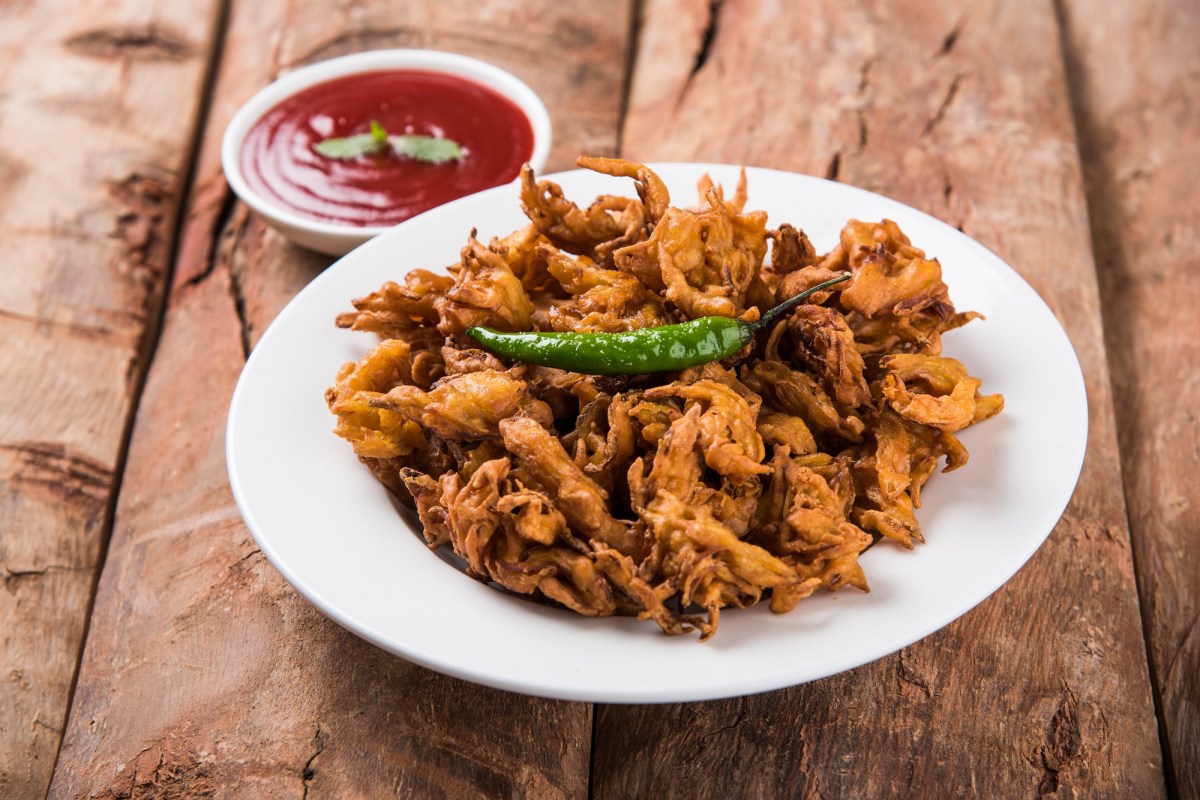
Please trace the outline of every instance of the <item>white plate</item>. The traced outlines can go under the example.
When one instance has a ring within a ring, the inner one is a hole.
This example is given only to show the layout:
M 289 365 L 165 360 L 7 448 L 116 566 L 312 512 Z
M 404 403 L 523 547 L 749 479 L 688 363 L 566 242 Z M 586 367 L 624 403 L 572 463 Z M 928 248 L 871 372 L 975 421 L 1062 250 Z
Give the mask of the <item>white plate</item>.
M 441 672 L 511 691 L 571 700 L 638 703 L 701 700 L 759 692 L 822 678 L 885 656 L 945 626 L 997 590 L 1028 560 L 1056 524 L 1077 483 L 1087 436 L 1087 405 L 1080 367 L 1067 337 L 1051 312 L 1030 286 L 992 252 L 940 221 L 895 201 L 838 183 L 779 171 L 748 168 L 750 208 L 767 210 L 772 226 L 787 221 L 805 229 L 820 252 L 832 247 L 845 220 L 890 218 L 942 265 L 955 305 L 988 316 L 946 336 L 945 353 L 963 360 L 988 392 L 1003 392 L 1007 405 L 1002 415 L 963 432 L 971 463 L 950 475 L 937 474 L 923 491 L 919 516 L 928 543 L 909 552 L 884 541 L 861 557 L 872 592 L 819 593 L 785 615 L 772 615 L 764 606 L 723 612 L 717 636 L 701 645 L 695 635 L 665 637 L 652 622 L 624 618 L 590 619 L 508 595 L 469 579 L 425 548 L 385 490 L 357 460 L 348 444 L 334 436 L 323 394 L 342 362 L 359 359 L 377 340 L 371 335 L 337 330 L 333 319 L 351 300 L 416 267 L 437 268 L 455 261 L 471 227 L 478 227 L 481 241 L 523 225 L 515 184 L 486 191 L 429 211 L 354 250 L 311 283 L 280 313 L 251 355 L 233 397 L 227 431 L 228 470 L 236 501 L 264 553 L 299 592 L 337 622 L 384 649 Z M 704 171 L 732 190 L 738 169 L 729 165 L 656 164 L 679 205 L 694 204 L 696 181 Z M 580 204 L 601 193 L 632 194 L 631 183 L 579 170 L 552 176 Z

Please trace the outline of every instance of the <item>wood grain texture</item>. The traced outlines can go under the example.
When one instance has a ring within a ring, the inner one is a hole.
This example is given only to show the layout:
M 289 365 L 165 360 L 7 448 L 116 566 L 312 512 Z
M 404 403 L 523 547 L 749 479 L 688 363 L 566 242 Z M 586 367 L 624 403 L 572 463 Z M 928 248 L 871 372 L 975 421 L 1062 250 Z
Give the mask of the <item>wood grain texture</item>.
M 162 336 L 138 414 L 111 543 L 67 733 L 51 792 L 52 797 L 375 797 L 380 796 L 573 798 L 587 795 L 591 710 L 587 705 L 524 698 L 438 675 L 377 650 L 325 619 L 287 585 L 256 548 L 230 497 L 222 446 L 227 405 L 246 352 L 285 302 L 330 260 L 291 247 L 230 199 L 219 170 L 217 147 L 225 123 L 243 100 L 284 67 L 359 49 L 396 45 L 441 47 L 484 57 L 522 76 L 544 97 L 556 123 L 556 165 L 579 149 L 615 150 L 630 19 L 628 5 L 432 2 L 355 4 L 248 0 L 234 4 Z
M 1050 539 L 1014 580 L 964 618 L 914 646 L 854 671 L 794 689 L 721 702 L 653 707 L 605 707 L 597 710 L 594 797 L 895 797 L 964 796 L 1157 797 L 1164 789 L 1124 508 L 1116 438 L 1088 221 L 1054 8 L 1049 2 L 898 2 L 818 2 L 801 6 L 744 0 L 652 0 L 646 5 L 622 154 L 637 159 L 738 161 L 824 175 L 891 195 L 957 225 L 1005 258 L 1039 291 L 1065 325 L 1085 369 L 1091 417 L 1088 455 L 1076 494 Z M 674 19 L 709 21 L 690 39 L 677 36 Z
M 145 369 L 145 352 L 156 331 L 174 229 L 212 39 L 215 2 L 204 0 L 184 7 L 155 0 L 108 0 L 94 3 L 85 15 L 71 2 L 0 3 L 0 239 L 4 247 L 0 302 L 0 383 L 6 388 L 0 400 L 0 797 L 41 797 L 50 781 L 108 528 L 110 509 L 130 418 Z
M 1092 5 L 1071 0 L 1062 4 L 1068 66 L 1074 87 L 1097 266 L 1099 271 L 1125 486 L 1153 678 L 1159 694 L 1162 730 L 1178 797 L 1200 798 L 1200 568 L 1200 524 L 1190 513 L 1200 506 L 1200 491 L 1193 475 L 1200 456 L 1200 380 L 1195 373 L 1200 353 L 1200 174 L 1200 6 L 1159 1 Z

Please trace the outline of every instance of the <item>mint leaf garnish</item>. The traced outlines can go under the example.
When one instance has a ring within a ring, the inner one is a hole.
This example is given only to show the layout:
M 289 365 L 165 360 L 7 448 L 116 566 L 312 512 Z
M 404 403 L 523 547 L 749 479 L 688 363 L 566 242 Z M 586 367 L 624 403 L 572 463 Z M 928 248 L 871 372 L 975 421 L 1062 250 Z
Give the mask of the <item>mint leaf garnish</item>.
M 375 120 L 371 120 L 370 125 L 370 135 L 375 143 L 381 147 L 387 144 L 388 140 L 388 134 L 385 128 Z
M 349 159 L 380 152 L 388 145 L 397 156 L 435 164 L 461 159 L 464 155 L 460 146 L 454 140 L 421 135 L 405 135 L 389 136 L 385 128 L 377 121 L 371 120 L 369 133 L 337 138 L 325 139 L 314 146 L 315 151 L 322 156 L 338 159 Z
M 453 140 L 445 138 L 439 138 L 422 135 L 389 136 L 388 138 L 393 150 L 397 155 L 428 163 L 439 164 L 460 159 L 464 156 L 461 147 Z
M 381 151 L 386 145 L 386 137 L 384 143 L 380 143 L 373 134 L 361 134 L 346 137 L 325 139 L 314 146 L 314 150 L 319 154 L 328 158 L 341 159 L 350 159 Z

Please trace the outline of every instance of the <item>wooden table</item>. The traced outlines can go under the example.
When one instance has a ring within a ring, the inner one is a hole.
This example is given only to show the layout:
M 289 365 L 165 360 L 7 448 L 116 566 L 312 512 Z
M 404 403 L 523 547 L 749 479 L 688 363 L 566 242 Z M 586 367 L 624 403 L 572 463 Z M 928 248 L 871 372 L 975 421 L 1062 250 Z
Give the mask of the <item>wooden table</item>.
M 1197 797 L 1200 792 L 1200 530 L 1190 512 L 1197 510 L 1200 304 L 1200 4 L 1181 2 L 834 0 L 788 3 L 747 0 L 462 0 L 350 3 L 327 0 L 95 0 L 0 3 L 0 332 L 0 481 L 0 797 L 568 797 Z M 381 47 L 429 47 L 480 56 L 520 75 L 546 99 L 556 130 L 550 169 L 567 168 L 580 151 L 649 160 L 715 160 L 796 170 L 863 186 L 932 212 L 998 252 L 1042 294 L 1068 331 L 1085 370 L 1091 415 L 1088 456 L 1075 498 L 1049 540 L 1009 585 L 956 623 L 893 656 L 816 683 L 729 701 L 653 706 L 600 706 L 526 698 L 440 676 L 377 650 L 325 619 L 286 584 L 255 547 L 230 497 L 222 448 L 228 398 L 246 356 L 276 312 L 330 261 L 290 246 L 232 199 L 219 169 L 219 136 L 238 105 L 284 69 L 336 55 Z

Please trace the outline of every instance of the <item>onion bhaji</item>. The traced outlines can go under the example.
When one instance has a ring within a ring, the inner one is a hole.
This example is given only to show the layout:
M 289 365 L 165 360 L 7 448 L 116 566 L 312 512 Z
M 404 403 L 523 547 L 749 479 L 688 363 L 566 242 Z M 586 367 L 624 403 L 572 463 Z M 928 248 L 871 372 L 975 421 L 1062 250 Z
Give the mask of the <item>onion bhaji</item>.
M 326 396 L 337 427 L 372 473 L 419 514 L 428 547 L 451 546 L 476 579 L 590 616 L 621 614 L 652 620 L 667 633 L 715 633 L 721 610 L 769 600 L 771 611 L 785 612 L 818 589 L 869 588 L 858 556 L 880 538 L 911 548 L 924 539 L 916 516 L 922 488 L 944 458 L 946 472 L 966 464 L 968 453 L 954 433 L 1001 412 L 1003 397 L 983 394 L 963 363 L 941 355 L 941 335 L 980 316 L 954 310 L 938 263 L 912 244 L 893 221 L 848 221 L 831 253 L 819 255 L 803 231 L 786 223 L 771 231 L 762 211 L 747 211 L 745 174 L 731 200 L 705 176 L 696 208 L 672 207 L 666 185 L 644 165 L 616 159 L 580 158 L 580 167 L 634 180 L 638 197 L 602 196 L 583 209 L 525 167 L 519 199 L 531 225 L 484 245 L 472 234 L 448 274 L 419 269 L 359 300 L 336 320 L 338 327 L 377 333 L 383 341 L 359 362 L 344 365 Z M 464 332 L 477 324 L 505 331 L 626 332 L 715 314 L 755 322 L 771 307 L 845 270 L 852 276 L 783 316 L 765 334 L 725 362 L 642 376 L 595 376 L 506 361 L 476 348 Z

